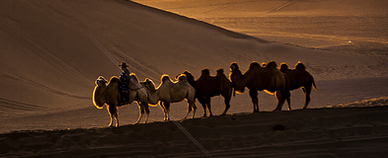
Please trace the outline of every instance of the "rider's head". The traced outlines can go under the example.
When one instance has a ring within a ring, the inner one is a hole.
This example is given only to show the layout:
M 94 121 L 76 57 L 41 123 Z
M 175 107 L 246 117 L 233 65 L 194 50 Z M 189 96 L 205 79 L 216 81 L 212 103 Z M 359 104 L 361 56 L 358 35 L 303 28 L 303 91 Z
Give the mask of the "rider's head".
M 123 62 L 118 66 L 121 66 L 122 69 L 124 69 L 128 67 L 126 63 L 124 62 Z

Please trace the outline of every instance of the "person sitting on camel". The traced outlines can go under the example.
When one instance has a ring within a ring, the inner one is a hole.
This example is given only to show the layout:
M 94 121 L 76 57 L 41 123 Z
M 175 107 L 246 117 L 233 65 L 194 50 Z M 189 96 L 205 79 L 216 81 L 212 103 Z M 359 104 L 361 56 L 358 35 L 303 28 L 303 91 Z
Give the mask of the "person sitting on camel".
M 121 66 L 122 71 L 120 75 L 120 80 L 122 83 L 120 86 L 121 100 L 124 102 L 128 102 L 129 100 L 129 87 L 130 77 L 130 73 L 128 69 L 126 68 L 128 67 L 126 63 L 124 62 L 123 62 L 118 66 Z

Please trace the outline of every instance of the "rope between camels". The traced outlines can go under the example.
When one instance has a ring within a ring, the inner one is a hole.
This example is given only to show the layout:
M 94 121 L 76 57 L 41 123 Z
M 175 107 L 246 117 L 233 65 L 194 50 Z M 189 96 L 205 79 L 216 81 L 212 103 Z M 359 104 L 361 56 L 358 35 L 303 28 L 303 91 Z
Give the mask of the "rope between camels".
M 175 120 L 169 112 L 168 114 L 170 118 L 171 118 L 173 123 L 192 141 L 208 158 L 212 157 L 207 151 L 192 135 L 177 121 L 175 121 Z M 89 35 L 89 37 L 98 48 L 110 59 L 113 63 L 117 65 L 118 63 L 118 61 L 114 59 L 114 58 L 92 35 Z M 154 98 L 152 96 L 148 95 L 147 91 L 142 88 L 141 87 L 142 92 L 146 94 L 154 102 L 156 102 Z M 140 90 L 141 85 L 139 84 L 131 78 L 131 81 L 135 83 L 138 87 Z M 161 110 L 163 110 L 160 106 Z M 119 67 L 118 67 L 119 69 L 121 68 Z

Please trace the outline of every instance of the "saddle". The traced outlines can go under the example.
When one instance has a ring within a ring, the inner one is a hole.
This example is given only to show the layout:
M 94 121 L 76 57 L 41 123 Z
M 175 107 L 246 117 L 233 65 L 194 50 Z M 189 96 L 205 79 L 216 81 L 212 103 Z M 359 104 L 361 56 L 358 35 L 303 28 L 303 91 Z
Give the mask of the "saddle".
M 129 91 L 130 93 L 128 85 L 124 83 L 121 83 L 119 86 L 119 90 L 121 98 L 120 96 L 120 103 L 124 104 L 129 102 Z

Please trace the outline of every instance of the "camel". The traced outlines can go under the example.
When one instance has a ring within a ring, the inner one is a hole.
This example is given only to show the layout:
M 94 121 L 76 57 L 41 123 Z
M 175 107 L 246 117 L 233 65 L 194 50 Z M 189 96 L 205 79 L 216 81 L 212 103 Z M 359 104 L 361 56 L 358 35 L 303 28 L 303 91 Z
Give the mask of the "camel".
M 288 83 L 286 75 L 281 72 L 281 71 L 277 69 L 277 64 L 273 61 L 269 61 L 265 67 L 260 66 L 257 62 L 251 62 L 249 68 L 243 75 L 241 72 L 236 62 L 231 63 L 230 68 L 231 72 L 230 73 L 230 78 L 232 82 L 233 87 L 237 93 L 244 93 L 245 87 L 247 87 L 253 104 L 253 112 L 259 112 L 258 99 L 257 94 L 258 96 L 258 91 L 266 90 L 264 91 L 270 94 L 274 94 L 278 102 L 277 106 L 274 111 L 280 111 L 286 99 L 290 97 L 290 93 L 287 89 L 287 83 Z
M 150 79 L 146 78 L 144 82 L 140 84 L 147 89 L 149 94 L 149 104 L 157 104 L 160 100 L 160 105 L 164 112 L 164 121 L 170 120 L 169 116 L 170 108 L 171 103 L 179 102 L 186 99 L 188 103 L 188 110 L 187 115 L 182 119 L 186 119 L 190 112 L 193 111 L 193 119 L 196 111 L 195 99 L 195 95 L 196 91 L 187 81 L 185 75 L 178 76 L 178 81 L 176 82 L 171 81 L 171 78 L 167 75 L 161 75 L 161 84 L 156 89 L 154 82 Z
M 120 126 L 119 125 L 118 112 L 118 107 L 120 107 L 132 103 L 135 99 L 139 107 L 139 117 L 135 124 L 138 124 L 143 116 L 144 112 L 146 112 L 146 118 L 144 122 L 145 123 L 147 122 L 149 114 L 148 101 L 148 97 L 147 93 L 140 85 L 135 74 L 130 75 L 131 80 L 130 85 L 129 102 L 120 102 L 120 98 L 121 98 L 119 90 L 119 86 L 121 82 L 119 78 L 115 76 L 111 77 L 109 82 L 101 75 L 95 82 L 96 85 L 93 92 L 93 103 L 98 109 L 102 109 L 105 104 L 107 105 L 107 109 L 110 116 L 111 121 L 110 122 L 109 127 L 113 127 L 113 120 L 116 119 L 116 127 Z
M 186 75 L 187 77 L 187 81 L 196 89 L 198 101 L 202 104 L 203 109 L 204 113 L 203 112 L 203 117 L 207 117 L 207 112 L 206 107 L 209 111 L 209 117 L 213 116 L 211 109 L 211 97 L 218 95 L 222 95 L 224 99 L 225 107 L 224 112 L 220 115 L 222 116 L 226 115 L 227 110 L 230 108 L 230 102 L 232 94 L 232 87 L 231 83 L 227 77 L 225 76 L 224 72 L 225 71 L 221 68 L 216 71 L 216 76 L 210 76 L 210 72 L 209 69 L 204 69 L 201 71 L 201 75 L 195 82 L 193 75 L 188 71 L 187 70 L 182 73 Z
M 300 61 L 295 65 L 294 69 L 289 69 L 287 64 L 283 63 L 280 66 L 280 71 L 286 74 L 289 80 L 288 86 L 288 90 L 291 91 L 296 89 L 301 88 L 305 96 L 305 103 L 303 109 L 306 109 L 311 99 L 310 100 L 310 96 L 312 85 L 316 91 L 317 90 L 315 82 L 313 76 L 306 70 L 306 66 L 301 62 Z M 290 99 L 287 99 L 288 104 L 290 105 Z

